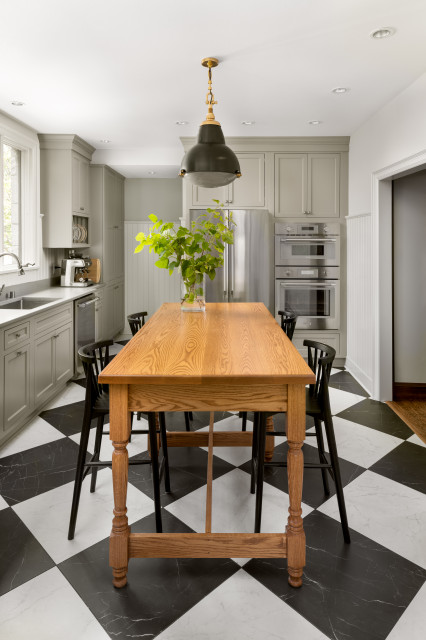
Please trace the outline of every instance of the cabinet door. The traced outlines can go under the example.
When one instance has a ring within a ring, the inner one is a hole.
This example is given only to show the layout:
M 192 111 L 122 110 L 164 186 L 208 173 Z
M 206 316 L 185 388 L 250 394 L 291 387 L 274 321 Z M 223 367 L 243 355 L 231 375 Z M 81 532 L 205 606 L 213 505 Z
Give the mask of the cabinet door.
M 8 431 L 20 420 L 30 412 L 31 406 L 30 400 L 31 396 L 30 391 L 30 344 L 4 356 L 4 431 Z
M 311 215 L 321 217 L 339 217 L 340 213 L 340 192 L 339 188 L 340 176 L 340 154 L 326 153 L 322 154 L 309 154 L 308 157 L 309 168 L 308 173 L 308 210 Z
M 113 335 L 117 335 L 123 328 L 124 324 L 124 283 L 122 282 L 115 285 L 113 289 L 113 298 L 114 310 L 113 308 L 114 326 Z
M 72 155 L 72 209 L 76 214 L 81 213 L 80 208 L 80 160 L 78 155 L 74 153 Z
M 308 169 L 308 159 L 307 154 L 275 154 L 275 216 L 284 217 L 299 217 L 304 216 L 307 209 Z
M 69 324 L 56 331 L 53 336 L 54 343 L 55 365 L 55 384 L 59 385 L 71 378 L 73 374 L 73 333 L 72 329 L 73 325 Z
M 115 285 L 112 285 L 105 287 L 104 291 L 103 312 L 103 321 L 104 339 L 109 339 L 113 337 L 114 333 L 114 287 Z
M 81 158 L 79 165 L 79 210 L 87 215 L 90 211 L 90 200 L 89 177 L 89 162 L 85 158 Z
M 255 154 L 238 154 L 242 176 L 229 185 L 229 191 L 228 198 L 230 207 L 240 208 L 262 208 L 265 204 L 265 169 L 264 171 L 265 159 L 264 154 L 259 153 Z
M 114 230 L 114 273 L 113 278 L 119 278 L 124 277 L 124 230 L 123 226 L 119 226 L 118 228 Z
M 53 333 L 49 334 L 37 339 L 35 343 L 34 353 L 35 359 L 34 377 L 35 399 L 36 406 L 43 403 L 45 397 L 49 396 L 55 384 L 54 349 L 54 344 Z
M 97 302 L 95 305 L 95 340 L 100 341 L 104 339 L 103 318 L 103 311 L 104 307 L 102 302 Z
M 229 189 L 228 185 L 223 187 L 215 188 L 205 188 L 192 185 L 192 206 L 197 207 L 209 207 L 214 208 L 218 205 L 212 200 L 217 200 L 225 205 L 226 205 L 229 199 Z

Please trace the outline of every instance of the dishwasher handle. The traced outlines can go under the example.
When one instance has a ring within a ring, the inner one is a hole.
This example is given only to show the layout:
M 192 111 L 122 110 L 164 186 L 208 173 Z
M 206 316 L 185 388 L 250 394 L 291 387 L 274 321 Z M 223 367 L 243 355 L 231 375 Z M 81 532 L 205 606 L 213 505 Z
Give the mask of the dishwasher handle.
M 78 308 L 85 308 L 90 305 L 95 303 L 101 299 L 98 297 L 96 297 L 90 300 L 90 301 L 78 304 L 77 305 Z

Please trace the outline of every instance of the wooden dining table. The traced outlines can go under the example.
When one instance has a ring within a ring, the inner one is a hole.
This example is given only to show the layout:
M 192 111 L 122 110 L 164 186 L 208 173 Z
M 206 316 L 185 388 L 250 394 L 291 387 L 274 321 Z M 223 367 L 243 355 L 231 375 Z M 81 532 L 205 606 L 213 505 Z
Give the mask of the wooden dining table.
M 305 538 L 301 508 L 303 477 L 303 458 L 302 447 L 305 435 L 305 385 L 315 382 L 314 374 L 263 304 L 259 303 L 207 303 L 204 313 L 183 312 L 178 303 L 165 303 L 100 373 L 99 382 L 110 385 L 110 437 L 113 446 L 112 465 L 114 503 L 112 529 L 110 537 L 110 564 L 112 568 L 114 586 L 123 587 L 127 581 L 129 558 L 145 557 L 264 558 L 287 557 L 288 581 L 293 587 L 301 587 L 305 561 Z M 193 533 L 132 533 L 127 519 L 128 445 L 131 430 L 130 412 L 140 411 L 152 415 L 157 412 L 211 411 L 209 432 L 167 432 L 167 446 L 208 446 L 206 502 L 206 531 Z M 219 446 L 251 446 L 252 433 L 240 431 L 215 431 L 213 417 L 215 411 L 267 412 L 286 412 L 288 449 L 287 462 L 289 505 L 286 531 L 281 533 L 212 533 L 211 528 L 213 448 Z

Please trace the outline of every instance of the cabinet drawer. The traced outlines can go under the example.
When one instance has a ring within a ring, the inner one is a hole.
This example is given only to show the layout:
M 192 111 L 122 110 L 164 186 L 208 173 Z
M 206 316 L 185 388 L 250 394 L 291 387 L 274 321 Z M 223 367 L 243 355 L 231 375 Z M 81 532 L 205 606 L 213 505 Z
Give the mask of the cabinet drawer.
M 60 326 L 73 320 L 73 303 L 71 303 L 52 309 L 34 317 L 35 335 L 41 334 L 43 332 L 52 328 Z
M 292 342 L 302 356 L 305 358 L 307 357 L 307 347 L 303 347 L 303 341 L 306 339 L 323 343 L 335 349 L 337 357 L 339 355 L 340 345 L 340 333 L 332 333 L 310 332 L 306 332 L 295 332 Z
M 30 322 L 26 322 L 21 324 L 14 326 L 4 331 L 4 351 L 17 346 L 24 343 L 30 336 Z

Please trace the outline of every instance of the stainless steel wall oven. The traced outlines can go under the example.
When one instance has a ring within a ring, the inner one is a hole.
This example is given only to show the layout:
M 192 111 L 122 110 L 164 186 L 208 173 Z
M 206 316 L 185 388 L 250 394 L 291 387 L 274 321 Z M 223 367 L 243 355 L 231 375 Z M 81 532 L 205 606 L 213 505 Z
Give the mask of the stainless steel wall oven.
M 275 223 L 275 296 L 276 316 L 279 309 L 293 310 L 298 316 L 296 329 L 340 329 L 340 246 L 339 223 L 325 224 L 321 223 L 288 225 L 281 223 Z

